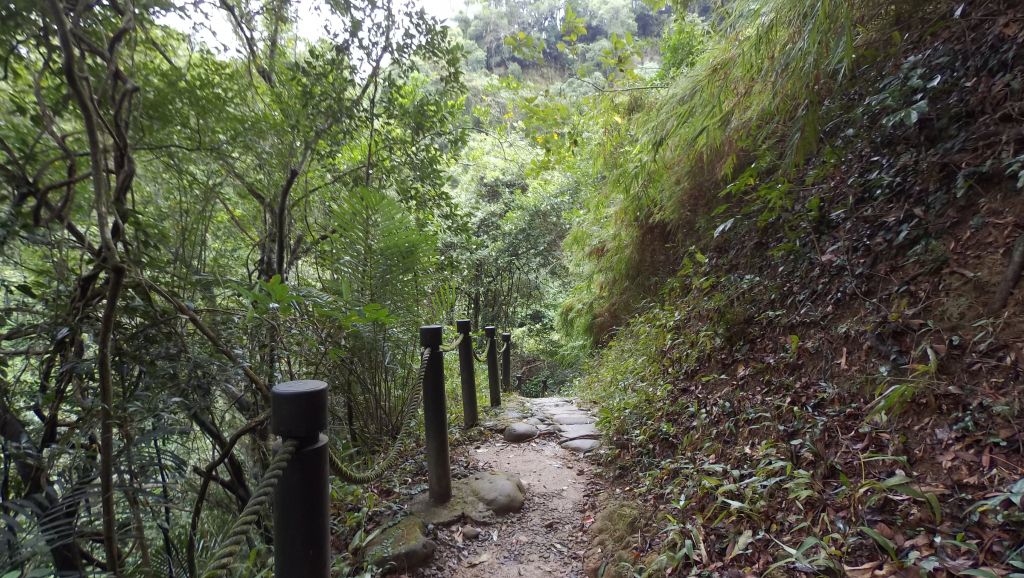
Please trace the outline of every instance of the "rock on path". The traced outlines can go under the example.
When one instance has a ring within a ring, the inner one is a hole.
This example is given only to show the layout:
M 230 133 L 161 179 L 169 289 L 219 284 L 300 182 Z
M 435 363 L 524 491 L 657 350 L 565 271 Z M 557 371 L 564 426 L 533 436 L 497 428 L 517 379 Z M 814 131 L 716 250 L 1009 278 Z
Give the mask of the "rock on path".
M 557 432 L 562 447 L 574 451 L 585 453 L 600 449 L 600 433 L 594 424 L 596 420 L 592 414 L 578 408 L 568 400 L 560 398 L 539 398 L 527 400 L 534 412 L 536 418 L 545 424 L 550 424 Z M 585 439 L 585 443 L 580 442 Z
M 537 436 L 539 431 L 536 425 L 524 422 L 510 424 L 505 428 L 503 436 L 506 441 L 513 443 L 518 443 L 531 440 Z
M 414 576 L 435 578 L 507 578 L 516 577 L 545 578 L 584 578 L 582 554 L 587 548 L 585 528 L 592 519 L 590 508 L 599 488 L 591 475 L 591 465 L 578 454 L 592 452 L 600 447 L 592 415 L 579 409 L 570 400 L 559 398 L 523 399 L 527 407 L 526 412 L 505 411 L 490 429 L 496 433 L 476 448 L 467 448 L 473 463 L 482 470 L 509 472 L 521 480 L 526 490 L 522 511 L 495 519 L 493 523 L 485 524 L 469 519 L 460 524 L 435 527 L 434 538 L 438 546 L 433 563 L 415 572 Z M 541 434 L 519 442 L 506 441 L 508 432 L 529 433 L 529 427 Z
M 491 430 L 502 431 L 505 441 L 512 443 L 520 443 L 530 441 L 543 431 L 555 431 L 563 448 L 582 453 L 587 453 L 600 448 L 600 433 L 595 424 L 596 420 L 592 414 L 578 408 L 571 401 L 561 398 L 527 398 L 527 403 L 533 415 L 528 415 L 512 410 L 506 410 L 500 420 L 489 422 Z

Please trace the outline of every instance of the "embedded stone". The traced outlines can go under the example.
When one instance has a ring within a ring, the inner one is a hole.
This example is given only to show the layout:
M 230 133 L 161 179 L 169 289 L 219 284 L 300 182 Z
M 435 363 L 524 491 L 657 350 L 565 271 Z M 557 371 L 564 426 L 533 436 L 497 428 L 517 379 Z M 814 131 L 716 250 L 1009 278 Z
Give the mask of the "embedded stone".
M 480 536 L 481 532 L 480 530 L 472 526 L 467 526 L 462 527 L 462 535 L 467 539 L 472 540 L 476 539 Z
M 516 410 L 510 409 L 506 409 L 500 417 L 507 420 L 518 420 L 522 419 L 526 416 L 521 412 Z
M 600 432 L 594 424 L 580 424 L 576 425 L 558 425 L 559 436 L 564 440 L 572 440 L 582 438 L 596 438 L 600 437 Z
M 497 514 L 504 514 L 521 511 L 525 500 L 525 487 L 520 479 L 512 474 L 503 472 L 482 472 L 468 478 L 468 486 L 473 495 L 485 506 L 491 511 Z
M 431 560 L 436 549 L 436 544 L 425 537 L 425 526 L 422 520 L 414 516 L 409 516 L 384 531 L 366 545 L 363 556 L 364 560 L 382 569 L 409 572 L 424 565 Z
M 564 425 L 570 425 L 591 424 L 596 422 L 596 420 L 593 416 L 579 412 L 575 413 L 561 414 L 554 415 L 551 417 L 551 421 L 557 424 Z
M 600 441 L 593 439 L 574 439 L 562 443 L 560 447 L 573 451 L 581 453 L 587 453 L 596 450 L 600 445 Z
M 496 516 L 518 511 L 522 508 L 525 498 L 525 487 L 519 478 L 511 474 L 497 471 L 478 473 L 470 477 L 454 481 L 452 485 L 452 498 L 445 504 L 436 504 L 430 501 L 428 492 L 422 492 L 413 498 L 409 505 L 409 509 L 426 522 L 431 524 L 448 525 L 464 519 L 481 524 L 489 524 L 496 521 Z

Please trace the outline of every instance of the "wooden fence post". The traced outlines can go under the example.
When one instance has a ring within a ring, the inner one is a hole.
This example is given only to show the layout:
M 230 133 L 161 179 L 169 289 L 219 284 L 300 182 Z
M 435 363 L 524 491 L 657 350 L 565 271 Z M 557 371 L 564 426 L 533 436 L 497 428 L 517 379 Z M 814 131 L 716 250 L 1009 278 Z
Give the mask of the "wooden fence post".
M 420 345 L 430 350 L 423 381 L 423 394 L 424 426 L 428 474 L 429 496 L 432 502 L 439 504 L 447 503 L 452 496 L 448 435 L 448 427 L 445 394 L 443 355 L 441 350 L 442 340 L 442 327 L 437 325 L 420 327 Z
M 499 372 L 497 354 L 497 345 L 495 337 L 496 329 L 493 325 L 484 327 L 487 344 L 487 360 L 490 403 L 491 407 L 499 407 L 501 404 L 501 394 L 499 384 Z
M 324 381 L 303 380 L 283 383 L 274 386 L 271 393 L 271 431 L 285 440 L 297 440 L 298 446 L 277 483 L 274 495 L 274 561 L 276 578 L 330 578 L 330 555 L 328 438 L 324 434 L 328 423 L 327 385 Z
M 456 320 L 457 332 L 462 336 L 462 340 L 458 348 L 461 386 L 464 416 L 464 425 L 466 429 L 474 427 L 478 422 L 478 412 L 476 390 L 473 345 L 471 335 L 471 320 Z

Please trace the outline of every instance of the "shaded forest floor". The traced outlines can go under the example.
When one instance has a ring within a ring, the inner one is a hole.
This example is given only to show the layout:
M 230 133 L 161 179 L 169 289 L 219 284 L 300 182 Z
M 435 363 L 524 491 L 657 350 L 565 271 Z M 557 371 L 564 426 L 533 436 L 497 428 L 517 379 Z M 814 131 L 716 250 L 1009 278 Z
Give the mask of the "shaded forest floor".
M 856 87 L 828 104 L 822 151 L 787 184 L 758 181 L 713 201 L 733 204 L 697 215 L 708 231 L 734 216 L 734 225 L 703 236 L 698 257 L 680 255 L 689 265 L 668 281 L 659 303 L 619 332 L 596 365 L 583 394 L 603 404 L 601 424 L 617 450 L 607 461 L 638 506 L 638 533 L 621 537 L 619 561 L 661 576 L 703 572 L 716 576 L 781 575 L 878 576 L 1019 576 L 1024 570 L 1024 440 L 1020 426 L 1024 408 L 1024 295 L 1014 287 L 1024 246 L 1024 156 L 1024 11 L 996 2 L 951 9 L 923 33 L 908 37 L 895 55 L 859 72 Z M 758 194 L 784 189 L 789 210 L 758 222 Z

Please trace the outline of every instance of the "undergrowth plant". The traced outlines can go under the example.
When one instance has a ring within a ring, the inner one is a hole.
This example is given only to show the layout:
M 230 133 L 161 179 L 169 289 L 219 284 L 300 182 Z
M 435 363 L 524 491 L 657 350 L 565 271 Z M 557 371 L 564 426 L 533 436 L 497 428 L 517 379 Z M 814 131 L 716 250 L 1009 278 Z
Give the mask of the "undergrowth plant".
M 889 35 L 897 19 L 923 3 L 911 1 L 895 3 L 872 0 L 861 2 L 778 0 L 759 2 L 745 0 L 732 4 L 728 16 L 708 39 L 709 48 L 677 74 L 658 97 L 630 95 L 613 101 L 620 112 L 598 151 L 598 189 L 566 242 L 579 264 L 581 280 L 565 303 L 562 316 L 565 331 L 586 333 L 595 342 L 605 341 L 609 331 L 633 315 L 644 298 L 652 296 L 673 271 L 667 268 L 684 256 L 682 240 L 733 224 L 728 218 L 731 205 L 739 203 L 745 216 L 762 225 L 792 208 L 794 187 L 787 177 L 819 148 L 822 129 L 831 119 L 825 111 L 830 98 L 873 58 L 896 47 Z M 769 182 L 772 186 L 737 187 L 733 180 L 742 173 L 741 183 Z

